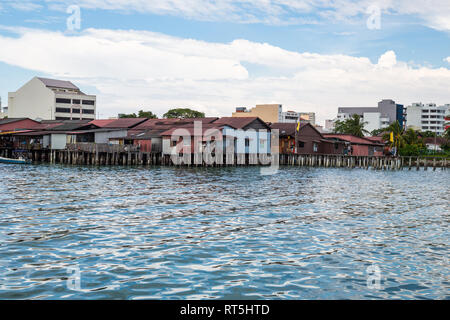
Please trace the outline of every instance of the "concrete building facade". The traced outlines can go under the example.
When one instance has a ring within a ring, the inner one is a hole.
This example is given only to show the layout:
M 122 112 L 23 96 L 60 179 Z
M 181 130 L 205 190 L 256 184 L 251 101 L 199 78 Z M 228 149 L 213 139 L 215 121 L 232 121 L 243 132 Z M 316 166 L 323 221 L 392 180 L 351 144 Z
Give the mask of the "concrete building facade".
M 369 131 L 369 132 L 374 130 L 388 127 L 392 123 L 398 121 L 401 126 L 404 127 L 406 120 L 405 115 L 406 117 L 404 106 L 399 104 L 396 104 L 394 100 L 386 99 L 379 102 L 377 107 L 371 108 L 349 107 L 342 107 L 338 108 L 338 114 L 336 120 L 342 121 L 347 119 L 351 117 L 355 114 L 358 114 L 366 124 L 365 129 Z
M 257 105 L 249 110 L 245 107 L 240 107 L 236 108 L 236 112 L 232 113 L 232 117 L 258 117 L 262 120 L 269 123 L 297 123 L 300 118 L 304 123 L 309 123 L 315 126 L 315 113 L 311 112 L 301 112 L 289 111 L 283 112 L 281 104 L 265 104 L 263 105 Z
M 69 81 L 65 81 L 35 77 L 16 91 L 8 93 L 8 117 L 13 118 L 27 117 L 32 119 L 51 120 L 94 120 L 96 113 L 96 96 L 83 93 L 79 88 Z
M 406 126 L 415 130 L 426 131 L 430 131 L 436 133 L 440 135 L 444 133 L 446 120 L 445 119 L 446 114 L 450 112 L 450 104 L 438 106 L 434 103 L 422 104 L 424 103 L 414 103 L 407 107 Z

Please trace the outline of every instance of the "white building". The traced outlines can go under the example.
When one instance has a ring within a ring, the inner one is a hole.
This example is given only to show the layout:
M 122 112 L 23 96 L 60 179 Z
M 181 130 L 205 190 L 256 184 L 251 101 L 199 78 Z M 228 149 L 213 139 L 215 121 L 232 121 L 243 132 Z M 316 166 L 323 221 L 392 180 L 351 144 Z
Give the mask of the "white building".
M 8 115 L 7 113 L 8 107 L 3 107 L 2 109 L 2 101 L 0 96 L 0 119 L 4 118 Z
M 303 112 L 288 111 L 284 112 L 281 112 L 279 120 L 279 122 L 284 123 L 297 123 L 299 119 L 303 122 L 307 122 L 313 125 L 315 125 L 315 113 L 311 112 Z
M 411 128 L 415 130 L 426 131 L 430 131 L 436 133 L 440 135 L 444 133 L 445 129 L 445 115 L 450 108 L 450 104 L 439 106 L 433 103 L 424 104 L 420 103 L 414 103 L 407 107 L 407 111 L 406 124 L 407 128 Z
M 18 118 L 25 117 L 33 119 L 52 120 L 94 120 L 96 113 L 96 96 L 83 93 L 79 88 L 69 81 L 65 81 L 35 77 L 16 91 L 8 93 L 8 118 Z
M 376 130 L 388 127 L 392 123 L 396 121 L 403 127 L 405 120 L 405 111 L 403 105 L 397 104 L 393 100 L 389 99 L 384 99 L 378 103 L 378 107 L 366 108 L 351 107 L 349 108 L 344 107 L 342 108 L 338 108 L 338 114 L 336 120 L 344 121 L 345 120 L 352 117 L 355 114 L 359 115 L 362 121 L 366 122 L 365 129 L 370 132 Z

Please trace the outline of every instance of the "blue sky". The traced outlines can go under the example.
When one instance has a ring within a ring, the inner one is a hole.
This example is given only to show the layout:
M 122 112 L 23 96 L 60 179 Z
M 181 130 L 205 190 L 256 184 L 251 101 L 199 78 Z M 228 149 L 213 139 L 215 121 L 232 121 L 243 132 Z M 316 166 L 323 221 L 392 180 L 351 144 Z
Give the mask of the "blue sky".
M 147 1 L 139 0 L 121 1 L 86 0 L 78 1 L 53 0 L 41 1 L 0 1 L 0 95 L 5 106 L 8 91 L 14 91 L 35 75 L 71 79 L 84 90 L 99 96 L 98 112 L 104 117 L 143 108 L 152 109 L 159 114 L 176 105 L 196 107 L 212 115 L 228 115 L 236 106 L 275 102 L 283 104 L 286 109 L 317 112 L 321 120 L 333 117 L 337 107 L 345 105 L 372 106 L 384 98 L 395 98 L 405 105 L 414 101 L 449 103 L 450 97 L 444 85 L 448 85 L 450 63 L 446 60 L 450 55 L 450 6 L 447 1 L 431 1 L 433 5 L 425 9 L 421 1 L 284 0 L 264 1 Z M 67 30 L 67 6 L 79 5 L 81 13 L 81 29 L 72 31 Z M 371 15 L 367 11 L 370 6 L 380 9 L 380 28 L 369 28 L 367 22 Z M 58 47 L 58 43 L 73 43 L 75 38 L 80 48 Z M 135 65 L 135 61 L 142 62 L 142 68 Z M 96 53 L 89 52 L 89 45 Z

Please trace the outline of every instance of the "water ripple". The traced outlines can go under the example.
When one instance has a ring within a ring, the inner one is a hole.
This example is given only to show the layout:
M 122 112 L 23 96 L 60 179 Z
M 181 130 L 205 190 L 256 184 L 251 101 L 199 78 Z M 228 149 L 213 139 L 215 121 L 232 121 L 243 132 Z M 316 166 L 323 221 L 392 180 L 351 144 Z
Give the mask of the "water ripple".
M 69 166 L 28 166 L 0 165 L 0 299 L 381 299 L 450 299 L 449 244 L 450 204 L 448 198 L 450 179 L 448 171 L 408 171 L 392 172 L 352 169 L 315 169 L 284 167 L 275 176 L 260 176 L 258 168 L 100 168 Z M 380 268 L 381 281 L 379 289 L 368 286 L 367 268 L 374 265 Z M 69 285 L 74 269 L 80 272 L 80 286 L 74 288 Z

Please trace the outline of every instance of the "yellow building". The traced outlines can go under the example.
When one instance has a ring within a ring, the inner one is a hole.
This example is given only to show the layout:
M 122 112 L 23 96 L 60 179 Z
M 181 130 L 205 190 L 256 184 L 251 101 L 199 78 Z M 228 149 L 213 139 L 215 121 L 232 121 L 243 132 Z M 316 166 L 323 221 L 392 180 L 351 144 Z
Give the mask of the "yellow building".
M 282 105 L 278 104 L 266 104 L 262 105 L 257 105 L 249 110 L 245 108 L 236 108 L 236 112 L 232 113 L 232 117 L 258 117 L 262 120 L 266 122 L 276 123 L 280 121 L 282 114 Z

